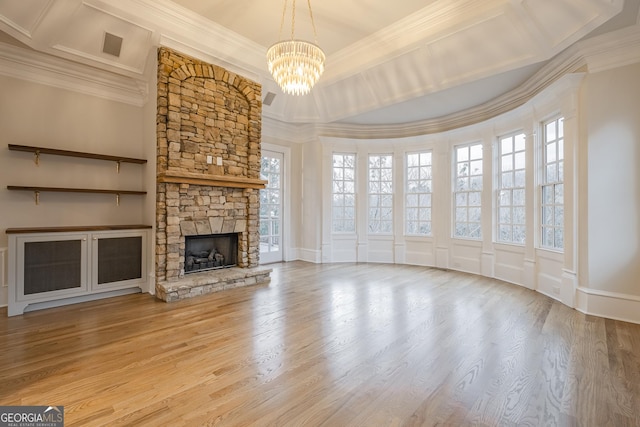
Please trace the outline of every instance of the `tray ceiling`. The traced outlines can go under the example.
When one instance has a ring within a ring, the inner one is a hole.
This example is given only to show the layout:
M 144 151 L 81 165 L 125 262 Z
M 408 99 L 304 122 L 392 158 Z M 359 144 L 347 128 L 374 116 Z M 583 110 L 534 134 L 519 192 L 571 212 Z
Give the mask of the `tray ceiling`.
M 263 95 L 270 91 L 276 95 L 272 104 L 263 108 L 265 117 L 290 123 L 396 124 L 431 119 L 475 106 L 496 98 L 524 83 L 560 52 L 584 38 L 638 24 L 638 0 L 405 0 L 398 2 L 375 0 L 325 0 L 312 2 L 319 44 L 327 54 L 326 72 L 310 95 L 296 98 L 282 94 L 267 72 L 265 58 L 266 49 L 278 39 L 283 4 L 281 0 L 258 1 L 188 0 L 0 0 L 0 30 L 31 49 L 115 74 L 144 84 L 155 72 L 148 59 L 160 44 L 225 67 L 263 84 Z M 297 2 L 296 37 L 313 40 L 306 1 Z M 117 57 L 103 52 L 105 32 L 122 38 L 121 55 Z M 282 38 L 290 37 L 290 25 L 288 13 Z M 0 36 L 0 43 L 8 39 Z

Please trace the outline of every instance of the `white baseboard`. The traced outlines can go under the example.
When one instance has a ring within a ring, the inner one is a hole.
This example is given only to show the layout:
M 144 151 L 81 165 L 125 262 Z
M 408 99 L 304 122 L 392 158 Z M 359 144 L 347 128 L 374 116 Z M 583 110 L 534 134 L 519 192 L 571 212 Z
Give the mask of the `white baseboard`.
M 148 275 L 148 279 L 145 287 L 142 288 L 142 292 L 146 292 L 152 295 L 155 295 L 155 288 L 156 282 L 155 277 L 155 273 L 152 273 Z
M 0 247 L 0 307 L 4 307 L 8 305 L 8 248 L 4 247 Z
M 588 288 L 578 287 L 576 294 L 575 308 L 579 311 L 586 314 L 633 323 L 640 324 L 640 296 L 597 290 Z
M 297 248 L 296 251 L 298 256 L 297 259 L 300 260 L 314 263 L 318 264 L 322 263 L 322 252 L 319 250 L 314 250 L 301 248 Z
M 550 293 L 540 289 L 535 289 L 535 292 L 539 293 L 557 301 L 561 303 L 563 303 L 562 302 L 558 296 L 553 295 Z

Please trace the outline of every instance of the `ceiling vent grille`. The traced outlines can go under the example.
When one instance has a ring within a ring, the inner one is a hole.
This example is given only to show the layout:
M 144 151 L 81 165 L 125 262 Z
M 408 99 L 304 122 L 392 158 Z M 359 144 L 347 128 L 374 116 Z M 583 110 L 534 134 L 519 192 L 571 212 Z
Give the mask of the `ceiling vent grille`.
M 124 38 L 105 32 L 103 47 L 103 53 L 119 57 L 121 50 L 123 39 Z
M 276 94 L 268 91 L 264 98 L 263 103 L 265 105 L 270 106 L 272 103 L 276 95 Z

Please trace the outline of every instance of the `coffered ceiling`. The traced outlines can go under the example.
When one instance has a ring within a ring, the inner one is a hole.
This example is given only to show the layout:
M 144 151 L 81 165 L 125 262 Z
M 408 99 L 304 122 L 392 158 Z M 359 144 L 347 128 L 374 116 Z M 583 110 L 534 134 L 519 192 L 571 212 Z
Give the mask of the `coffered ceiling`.
M 289 123 L 399 124 L 432 119 L 465 110 L 493 100 L 525 84 L 562 51 L 584 38 L 638 25 L 638 0 L 404 0 L 395 2 L 376 0 L 317 0 L 312 3 L 318 43 L 327 53 L 326 72 L 310 95 L 299 97 L 283 95 L 266 70 L 265 54 L 268 47 L 278 40 L 284 0 L 0 0 L 0 45 L 13 45 L 9 50 L 13 58 L 20 56 L 14 45 L 25 46 L 25 55 L 46 54 L 46 58 L 60 58 L 132 81 L 131 87 L 143 87 L 155 72 L 148 58 L 160 44 L 225 67 L 263 84 L 263 95 L 269 92 L 276 94 L 273 102 L 262 109 L 265 117 Z M 296 3 L 296 37 L 313 40 L 307 3 L 303 0 Z M 119 57 L 103 52 L 106 32 L 123 39 Z M 282 38 L 290 37 L 290 0 Z

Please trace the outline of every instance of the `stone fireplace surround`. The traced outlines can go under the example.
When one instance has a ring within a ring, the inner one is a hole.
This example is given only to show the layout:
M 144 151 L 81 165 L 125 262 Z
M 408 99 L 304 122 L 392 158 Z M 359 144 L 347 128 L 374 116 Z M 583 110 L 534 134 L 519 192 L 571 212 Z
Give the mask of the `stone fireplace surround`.
M 259 85 L 216 66 L 199 61 L 163 47 L 158 51 L 157 169 L 156 234 L 156 297 L 168 302 L 236 287 L 268 282 L 271 269 L 259 267 L 259 191 L 267 183 L 260 179 L 261 89 Z M 184 275 L 185 255 L 185 236 L 238 232 L 238 267 Z

